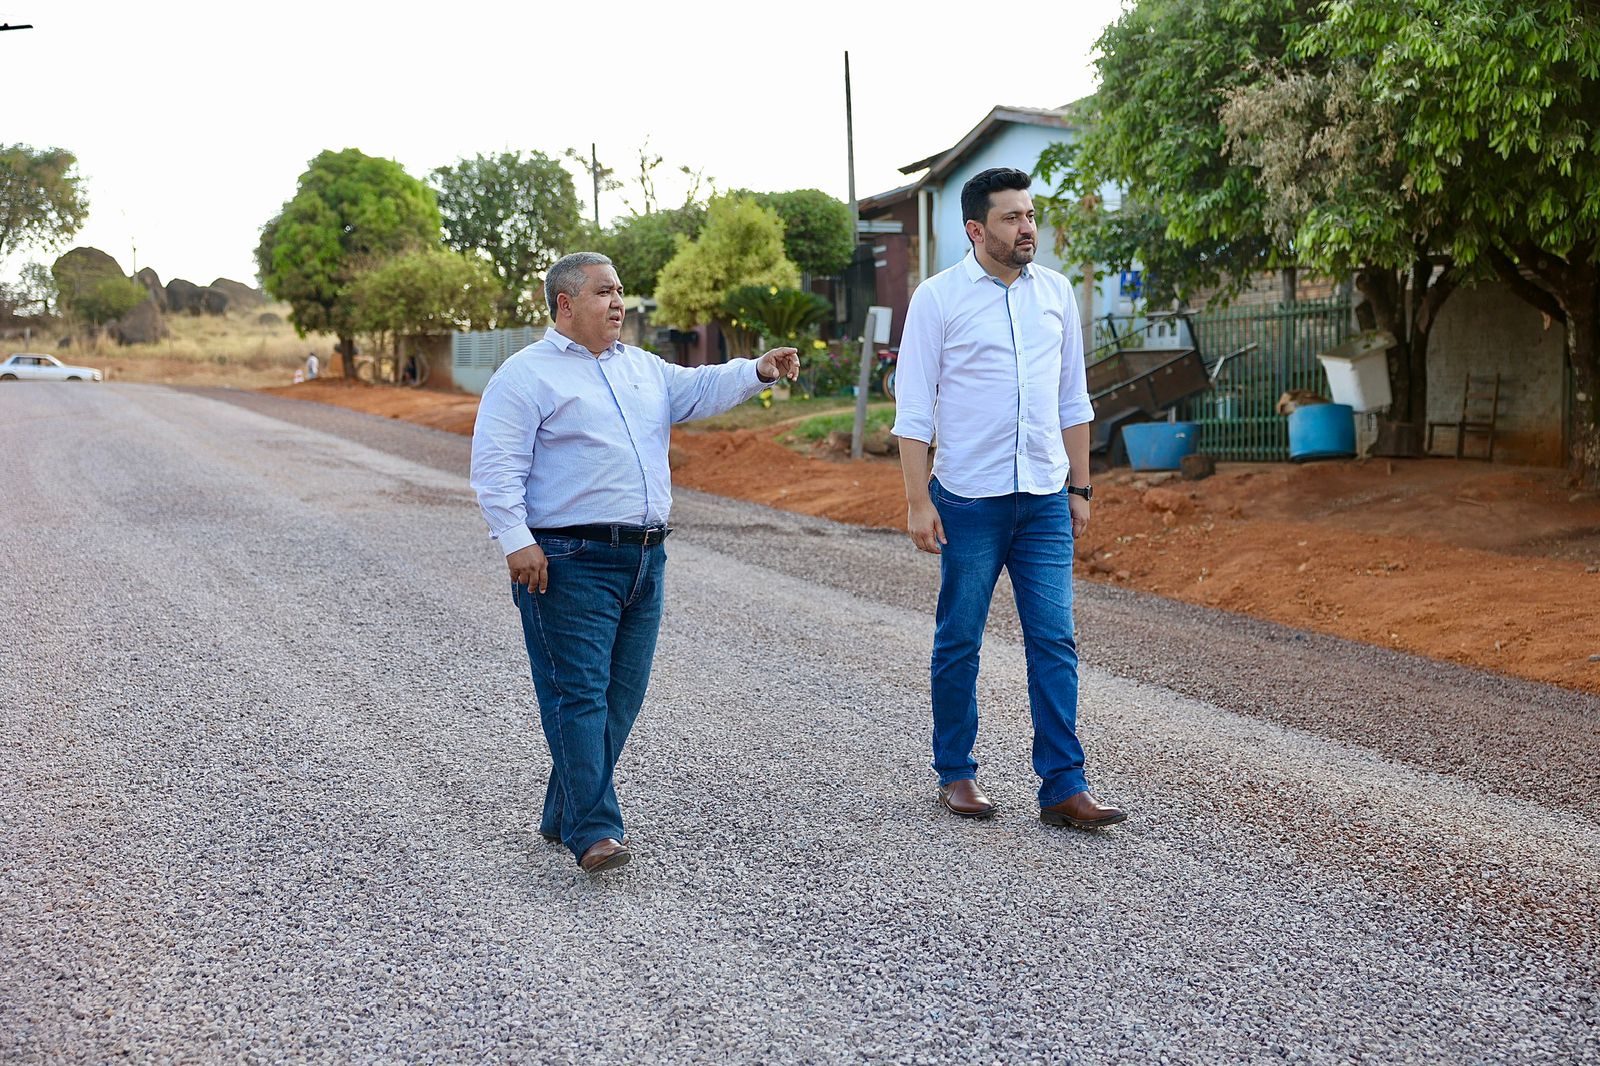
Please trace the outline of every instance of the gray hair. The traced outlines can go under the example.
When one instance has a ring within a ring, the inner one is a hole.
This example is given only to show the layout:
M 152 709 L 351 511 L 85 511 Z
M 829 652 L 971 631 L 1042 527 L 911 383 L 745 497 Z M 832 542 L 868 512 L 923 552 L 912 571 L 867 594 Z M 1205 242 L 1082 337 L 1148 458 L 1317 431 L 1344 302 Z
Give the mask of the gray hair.
M 591 266 L 612 266 L 612 261 L 606 256 L 596 252 L 577 252 L 562 257 L 547 272 L 544 285 L 545 296 L 550 319 L 554 321 L 557 308 L 557 295 L 563 293 L 574 298 L 580 295 L 587 278 L 584 268 Z

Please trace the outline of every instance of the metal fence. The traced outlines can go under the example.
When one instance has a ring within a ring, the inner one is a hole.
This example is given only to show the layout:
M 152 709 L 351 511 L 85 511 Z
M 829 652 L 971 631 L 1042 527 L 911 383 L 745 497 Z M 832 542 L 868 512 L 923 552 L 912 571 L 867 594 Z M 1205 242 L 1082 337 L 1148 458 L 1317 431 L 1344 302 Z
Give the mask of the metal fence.
M 1350 302 L 1337 296 L 1329 299 L 1283 304 L 1271 309 L 1247 308 L 1206 313 L 1192 319 L 1203 356 L 1216 378 L 1211 391 L 1184 403 L 1178 417 L 1201 424 L 1199 450 L 1219 459 L 1237 461 L 1280 461 L 1288 459 L 1287 417 L 1277 414 L 1276 406 L 1283 393 L 1300 389 L 1328 396 L 1328 385 L 1317 354 L 1335 346 L 1352 333 Z
M 481 394 L 495 370 L 512 355 L 543 337 L 545 330 L 541 327 L 520 327 L 507 329 L 458 333 L 452 335 L 452 378 L 455 385 L 468 391 Z

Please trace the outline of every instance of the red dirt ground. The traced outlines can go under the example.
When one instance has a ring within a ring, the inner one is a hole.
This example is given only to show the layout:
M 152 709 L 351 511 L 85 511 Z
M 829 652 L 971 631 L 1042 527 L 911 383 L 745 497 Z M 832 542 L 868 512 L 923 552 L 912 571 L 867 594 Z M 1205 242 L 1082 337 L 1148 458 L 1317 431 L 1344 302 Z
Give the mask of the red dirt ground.
M 1572 491 L 1562 471 L 1443 460 L 1376 460 L 1305 464 L 1220 464 L 1216 476 L 1197 482 L 1121 470 L 1097 475 L 1092 528 L 1078 545 L 1080 575 L 1307 629 L 1600 694 L 1600 495 Z M 900 472 L 894 460 L 808 457 L 775 442 L 772 431 L 678 431 L 674 431 L 674 481 L 680 485 L 849 523 L 904 529 L 906 514 Z M 470 435 L 476 396 L 320 382 L 263 391 L 348 407 Z

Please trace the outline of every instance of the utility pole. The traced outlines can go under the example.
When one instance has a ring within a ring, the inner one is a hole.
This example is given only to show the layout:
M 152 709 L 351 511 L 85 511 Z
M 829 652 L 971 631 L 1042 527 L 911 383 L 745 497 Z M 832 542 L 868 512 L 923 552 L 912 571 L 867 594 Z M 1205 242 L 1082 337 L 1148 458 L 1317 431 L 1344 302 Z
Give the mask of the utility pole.
M 597 157 L 596 144 L 591 142 L 591 172 L 593 183 L 593 201 L 594 223 L 598 232 L 600 224 L 599 206 L 598 202 L 600 193 L 600 172 Z
M 872 345 L 873 323 L 868 321 L 862 337 L 856 401 L 851 444 L 851 458 L 857 460 L 862 459 L 866 421 L 868 395 L 874 358 Z M 859 247 L 859 206 L 856 193 L 853 144 L 853 123 L 849 55 L 847 50 L 844 55 L 845 96 L 849 206 L 852 232 L 852 259 L 845 285 L 846 299 L 851 297 L 850 281 Z

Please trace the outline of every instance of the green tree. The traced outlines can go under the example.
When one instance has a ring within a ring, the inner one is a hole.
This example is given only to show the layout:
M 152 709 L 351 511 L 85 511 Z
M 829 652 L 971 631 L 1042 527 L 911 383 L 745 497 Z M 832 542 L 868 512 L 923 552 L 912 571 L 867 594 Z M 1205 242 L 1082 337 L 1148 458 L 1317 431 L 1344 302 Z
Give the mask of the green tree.
M 749 195 L 758 203 L 775 211 L 784 224 L 784 246 L 786 255 L 793 260 L 803 274 L 821 277 L 830 277 L 842 274 L 852 262 L 856 241 L 848 205 L 818 189 L 802 189 L 785 192 L 739 192 L 734 195 Z
M 1600 264 L 1600 8 L 1588 0 L 1343 0 L 1327 5 L 1326 18 L 1307 42 L 1306 53 L 1359 67 L 1361 100 L 1390 116 L 1395 169 L 1404 176 L 1402 192 L 1411 211 L 1433 211 L 1450 224 L 1449 249 L 1457 270 L 1493 270 L 1527 301 L 1566 326 L 1566 350 L 1574 381 L 1572 464 L 1590 483 L 1600 483 Z M 1324 214 L 1313 232 L 1321 239 L 1335 241 L 1338 218 Z
M 1359 64 L 1310 54 L 1298 69 L 1265 68 L 1256 82 L 1232 89 L 1222 110 L 1229 156 L 1254 168 L 1267 201 L 1264 215 L 1275 239 L 1295 249 L 1299 263 L 1331 276 L 1353 276 L 1365 302 L 1358 310 L 1367 326 L 1385 330 L 1398 341 L 1389 351 L 1393 420 L 1421 427 L 1427 417 L 1427 353 L 1431 331 L 1446 300 L 1470 274 L 1470 265 L 1452 253 L 1458 219 L 1440 195 L 1419 193 L 1403 155 L 1396 152 L 1398 114 L 1390 104 L 1363 91 L 1365 73 Z
M 1226 299 L 1261 269 L 1283 268 L 1289 297 L 1296 265 L 1339 277 L 1353 274 L 1365 301 L 1359 312 L 1397 338 L 1389 357 L 1394 419 L 1414 423 L 1426 420 L 1426 345 L 1439 310 L 1466 275 L 1450 255 L 1452 221 L 1433 204 L 1408 195 L 1405 167 L 1387 152 L 1397 129 L 1392 109 L 1360 92 L 1360 70 L 1313 44 L 1322 30 L 1322 4 L 1306 0 L 1139 0 L 1099 40 L 1101 88 L 1082 108 L 1083 139 L 1047 150 L 1039 170 L 1060 182 L 1046 209 L 1068 258 L 1125 268 L 1137 259 L 1144 264 L 1151 299 L 1186 298 L 1198 288 L 1214 288 Z M 1114 211 L 1100 205 L 1107 185 L 1121 185 L 1125 198 Z
M 261 284 L 272 297 L 290 303 L 292 321 L 302 335 L 311 330 L 337 334 L 347 376 L 353 376 L 354 309 L 347 293 L 355 279 L 375 265 L 404 251 L 439 245 L 441 219 L 433 191 L 392 160 L 371 157 L 355 149 L 319 153 L 301 177 L 296 195 L 264 226 L 256 255 Z
M 489 328 L 496 325 L 498 302 L 504 290 L 493 268 L 475 256 L 439 248 L 421 248 L 392 258 L 355 279 L 348 291 L 354 325 L 360 332 L 395 338 Z
M 1148 293 L 1155 302 L 1186 297 L 1201 288 L 1219 288 L 1224 296 L 1239 289 L 1256 271 L 1295 265 L 1293 250 L 1274 238 L 1265 213 L 1268 205 L 1251 168 L 1227 157 L 1220 110 L 1228 90 L 1256 79 L 1260 64 L 1283 57 L 1302 33 L 1316 0 L 1138 0 L 1096 42 L 1100 85 L 1094 97 L 1078 102 L 1071 117 L 1082 133 L 1044 151 L 1036 171 L 1056 188 L 1041 201 L 1046 219 L 1056 227 L 1058 250 L 1067 262 L 1108 263 L 1112 269 L 1126 269 L 1136 257 L 1146 265 Z
M 27 247 L 53 249 L 68 241 L 78 232 L 88 213 L 88 204 L 74 154 L 59 148 L 34 149 L 24 143 L 0 147 L 0 258 Z
M 35 318 L 53 315 L 56 311 L 58 292 L 55 278 L 49 267 L 37 262 L 29 262 L 23 266 L 16 281 L 9 283 L 0 283 L 0 316 L 20 318 Z
M 582 225 L 579 204 L 571 174 L 556 160 L 538 152 L 506 152 L 490 157 L 479 155 L 433 171 L 446 245 L 461 252 L 481 254 L 492 266 L 501 283 L 500 318 L 505 323 L 535 323 L 545 319 L 542 279 L 552 264 L 569 250 Z
M 611 258 L 627 293 L 643 296 L 653 296 L 659 273 L 678 251 L 680 238 L 691 241 L 698 237 L 704 225 L 706 213 L 704 206 L 690 203 L 678 208 L 637 215 L 620 220 L 609 229 L 597 235 L 591 229 L 587 241 L 591 248 Z
M 373 336 L 380 348 L 388 341 L 403 367 L 408 338 L 495 326 L 504 290 L 492 267 L 477 256 L 430 246 L 401 254 L 358 276 L 347 290 L 355 329 Z
M 776 213 L 748 197 L 726 196 L 714 198 L 708 205 L 705 226 L 697 241 L 681 241 L 679 250 L 660 272 L 655 293 L 660 321 L 677 328 L 690 329 L 705 321 L 729 321 L 723 302 L 730 291 L 741 286 L 754 285 L 799 288 L 799 270 L 783 251 L 783 224 Z

